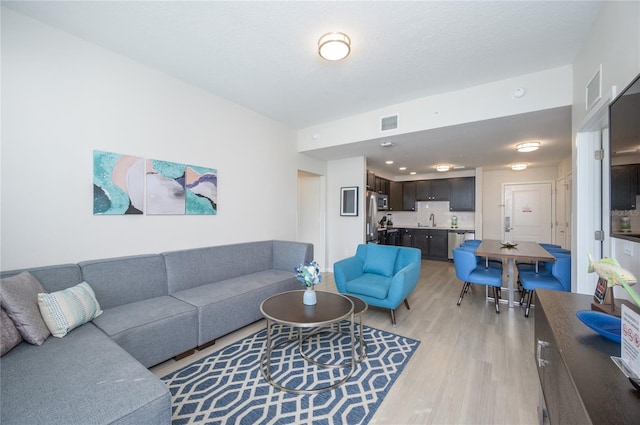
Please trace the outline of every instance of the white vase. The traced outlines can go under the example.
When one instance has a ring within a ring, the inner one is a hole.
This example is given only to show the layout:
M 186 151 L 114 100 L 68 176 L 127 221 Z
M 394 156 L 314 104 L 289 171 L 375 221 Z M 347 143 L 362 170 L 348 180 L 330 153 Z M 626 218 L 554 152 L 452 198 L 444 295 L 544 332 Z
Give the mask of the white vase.
M 303 297 L 303 303 L 306 305 L 316 305 L 317 301 L 316 294 L 315 290 L 311 287 L 308 287 L 305 291 Z

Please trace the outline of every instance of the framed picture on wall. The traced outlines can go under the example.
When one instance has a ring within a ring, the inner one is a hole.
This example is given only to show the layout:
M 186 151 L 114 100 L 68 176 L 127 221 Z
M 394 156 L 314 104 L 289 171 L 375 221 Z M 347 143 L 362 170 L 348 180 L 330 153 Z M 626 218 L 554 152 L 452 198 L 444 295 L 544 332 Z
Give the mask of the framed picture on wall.
M 358 216 L 358 187 L 342 187 L 340 195 L 341 195 L 340 202 L 340 216 Z

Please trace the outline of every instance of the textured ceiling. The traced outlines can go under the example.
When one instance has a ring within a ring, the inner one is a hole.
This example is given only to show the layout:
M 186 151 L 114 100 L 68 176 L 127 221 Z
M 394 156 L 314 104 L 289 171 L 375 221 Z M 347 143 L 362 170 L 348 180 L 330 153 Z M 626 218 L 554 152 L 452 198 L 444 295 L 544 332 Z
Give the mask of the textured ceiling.
M 3 5 L 179 78 L 297 129 L 349 116 L 405 101 L 571 64 L 591 27 L 602 2 L 584 1 L 516 1 L 312 2 L 172 1 L 12 2 L 2 1 Z M 347 60 L 337 63 L 324 61 L 316 54 L 319 35 L 336 30 L 348 33 L 352 40 L 352 51 Z

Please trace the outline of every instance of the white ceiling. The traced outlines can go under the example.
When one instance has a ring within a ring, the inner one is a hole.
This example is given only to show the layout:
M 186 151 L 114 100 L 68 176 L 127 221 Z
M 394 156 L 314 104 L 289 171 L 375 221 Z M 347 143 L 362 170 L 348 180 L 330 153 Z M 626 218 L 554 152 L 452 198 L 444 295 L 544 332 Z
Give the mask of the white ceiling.
M 172 75 L 297 129 L 361 113 L 414 99 L 571 64 L 583 43 L 601 5 L 602 1 L 500 1 L 326 2 L 304 1 L 291 2 L 197 1 L 34 1 L 22 2 L 2 1 L 3 5 Z M 504 147 L 495 140 L 509 141 L 511 148 L 522 132 L 533 138 L 539 132 L 564 146 L 551 154 L 550 150 L 534 161 L 536 165 L 556 164 L 570 154 L 570 111 L 566 108 L 558 113 L 539 113 L 444 129 L 432 130 L 428 134 L 399 136 L 407 141 L 405 157 L 408 162 L 420 155 L 438 155 L 452 164 L 460 152 L 477 159 L 465 165 L 493 167 L 513 161 L 498 154 Z M 344 31 L 352 38 L 352 52 L 346 60 L 337 63 L 324 61 L 317 54 L 317 39 L 328 31 Z M 348 154 L 367 155 L 373 169 L 386 158 L 364 143 L 315 153 L 324 157 Z M 482 143 L 483 149 L 476 152 L 469 148 Z

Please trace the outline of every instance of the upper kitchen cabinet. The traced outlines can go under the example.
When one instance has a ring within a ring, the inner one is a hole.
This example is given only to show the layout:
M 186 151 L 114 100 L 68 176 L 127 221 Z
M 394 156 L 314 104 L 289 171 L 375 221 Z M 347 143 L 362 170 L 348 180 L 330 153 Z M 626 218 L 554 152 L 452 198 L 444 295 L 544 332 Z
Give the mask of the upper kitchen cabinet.
M 389 211 L 403 211 L 403 183 L 399 182 L 389 181 Z
M 416 181 L 408 181 L 403 183 L 402 194 L 402 206 L 404 211 L 415 211 L 416 197 Z
M 376 176 L 375 179 L 375 191 L 378 193 L 382 194 L 389 195 L 389 191 L 390 181 Z
M 463 177 L 461 178 L 456 178 L 448 179 L 450 184 L 450 211 L 475 211 L 475 177 Z
M 450 179 L 436 179 L 434 180 L 421 180 L 416 182 L 416 201 L 450 201 Z
M 374 191 L 375 191 L 375 181 L 376 177 L 374 173 L 370 171 L 367 171 L 366 176 L 366 180 L 367 190 Z

